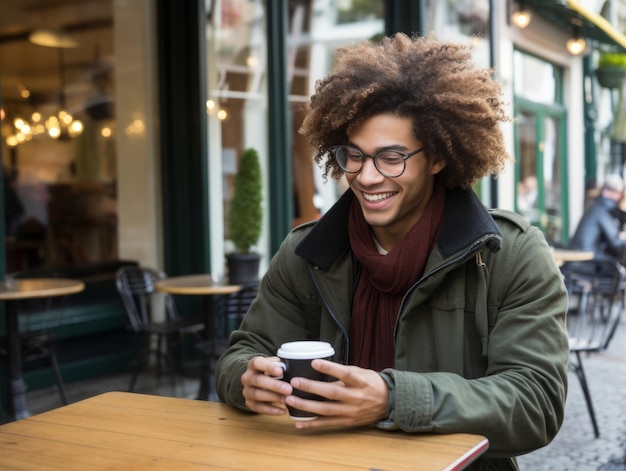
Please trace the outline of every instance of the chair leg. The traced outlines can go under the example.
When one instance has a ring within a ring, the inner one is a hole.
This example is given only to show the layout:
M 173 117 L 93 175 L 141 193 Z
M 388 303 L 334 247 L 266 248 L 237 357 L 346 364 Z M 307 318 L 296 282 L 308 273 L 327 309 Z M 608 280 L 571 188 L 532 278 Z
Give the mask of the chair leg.
M 163 345 L 162 338 L 163 337 L 160 333 L 159 335 L 157 335 L 156 364 L 156 369 L 157 383 L 159 387 L 161 385 L 162 365 L 163 358 L 162 343 Z
M 132 375 L 131 378 L 128 391 L 133 392 L 135 388 L 138 377 L 141 370 L 143 366 L 143 360 L 144 359 L 140 358 L 137 363 L 134 370 Z
M 173 396 L 177 396 L 178 382 L 178 378 L 177 359 L 176 355 L 180 354 L 180 347 L 182 344 L 183 335 L 179 333 L 174 333 L 168 338 L 167 353 L 171 370 L 172 382 Z M 186 394 L 183 381 L 182 394 L 184 395 Z
M 592 424 L 595 438 L 599 438 L 600 435 L 598 426 L 587 381 L 583 366 L 581 357 L 580 352 L 576 351 L 577 363 L 576 365 L 572 365 L 576 374 L 579 379 L 586 403 Z
M 142 333 L 140 336 L 140 351 L 137 357 L 137 363 L 131 377 L 130 383 L 128 391 L 133 392 L 135 388 L 138 377 L 144 365 L 148 362 L 150 355 L 150 344 L 151 338 L 150 334 Z
M 175 362 L 171 352 L 169 350 L 165 355 L 167 363 L 168 363 L 168 367 L 170 370 L 172 389 L 173 396 L 176 396 L 177 388 L 177 382 Z
M 65 406 L 68 404 L 66 392 L 64 384 L 56 353 L 56 347 L 53 342 L 55 341 L 53 339 L 50 344 L 49 350 L 50 354 L 50 361 L 52 365 L 56 379 L 59 392 L 62 402 Z

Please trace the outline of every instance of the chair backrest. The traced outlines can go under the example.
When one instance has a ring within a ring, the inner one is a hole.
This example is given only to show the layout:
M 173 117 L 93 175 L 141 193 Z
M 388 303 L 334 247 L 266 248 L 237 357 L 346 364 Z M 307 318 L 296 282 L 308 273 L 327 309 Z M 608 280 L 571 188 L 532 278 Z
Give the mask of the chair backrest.
M 252 285 L 245 285 L 238 291 L 228 296 L 226 300 L 225 307 L 226 314 L 225 318 L 226 322 L 224 335 L 228 336 L 232 330 L 238 329 L 243 318 L 247 312 L 250 305 L 257 295 L 258 289 L 258 284 L 254 284 Z
M 567 323 L 571 350 L 601 351 L 607 348 L 620 322 L 624 307 L 624 300 L 626 276 L 626 270 L 620 263 L 610 260 L 590 260 L 566 264 L 562 267 L 562 271 L 570 300 Z
M 156 291 L 155 283 L 165 277 L 164 273 L 150 268 L 135 266 L 127 266 L 119 269 L 116 274 L 116 287 L 122 299 L 128 315 L 133 330 L 140 331 L 152 322 L 153 316 L 152 312 L 153 308 L 153 295 Z M 171 296 L 163 293 L 166 312 L 168 319 L 176 319 L 178 316 Z

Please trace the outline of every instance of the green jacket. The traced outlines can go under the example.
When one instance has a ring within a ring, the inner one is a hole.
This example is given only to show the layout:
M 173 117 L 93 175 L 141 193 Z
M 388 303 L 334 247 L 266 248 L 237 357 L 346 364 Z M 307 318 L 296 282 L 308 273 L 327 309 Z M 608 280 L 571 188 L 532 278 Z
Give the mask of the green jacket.
M 550 443 L 562 424 L 566 394 L 569 351 L 565 320 L 567 296 L 560 272 L 541 232 L 516 213 L 499 210 L 487 211 L 472 190 L 447 191 L 445 213 L 437 243 L 427 262 L 424 274 L 407 292 L 402 303 L 395 334 L 395 368 L 388 370 L 395 383 L 395 424 L 405 432 L 474 433 L 486 436 L 490 442 L 488 458 L 504 458 L 529 452 Z M 216 366 L 216 384 L 219 397 L 228 404 L 245 410 L 240 379 L 249 360 L 256 355 L 273 356 L 282 342 L 305 339 L 320 339 L 330 342 L 336 350 L 335 361 L 346 363 L 350 346 L 349 323 L 353 293 L 360 268 L 350 249 L 347 230 L 348 212 L 353 195 L 349 190 L 322 219 L 295 229 L 288 235 L 261 282 L 259 294 L 238 330 L 231 335 L 229 347 Z M 514 460 L 496 460 L 493 468 L 477 465 L 475 469 L 515 469 Z

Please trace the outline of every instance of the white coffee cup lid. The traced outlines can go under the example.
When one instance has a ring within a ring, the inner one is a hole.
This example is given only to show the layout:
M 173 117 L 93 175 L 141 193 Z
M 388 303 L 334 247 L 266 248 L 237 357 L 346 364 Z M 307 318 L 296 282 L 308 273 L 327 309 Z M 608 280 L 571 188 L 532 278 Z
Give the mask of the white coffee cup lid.
M 282 344 L 277 353 L 280 358 L 293 359 L 324 358 L 332 356 L 335 353 L 333 347 L 328 342 L 318 341 L 295 341 Z

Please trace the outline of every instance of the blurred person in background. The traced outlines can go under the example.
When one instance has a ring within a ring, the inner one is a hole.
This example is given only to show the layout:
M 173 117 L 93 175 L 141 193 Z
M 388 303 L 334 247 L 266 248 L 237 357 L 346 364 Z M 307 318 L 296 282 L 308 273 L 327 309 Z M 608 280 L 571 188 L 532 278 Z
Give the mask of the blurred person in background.
M 622 259 L 626 248 L 626 231 L 623 230 L 622 213 L 619 206 L 624 198 L 625 189 L 624 180 L 618 175 L 612 174 L 607 176 L 594 203 L 589 206 L 584 213 L 570 242 L 569 248 L 594 252 L 594 259 Z

